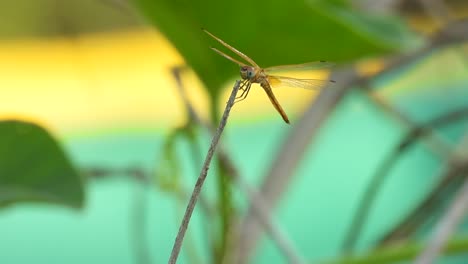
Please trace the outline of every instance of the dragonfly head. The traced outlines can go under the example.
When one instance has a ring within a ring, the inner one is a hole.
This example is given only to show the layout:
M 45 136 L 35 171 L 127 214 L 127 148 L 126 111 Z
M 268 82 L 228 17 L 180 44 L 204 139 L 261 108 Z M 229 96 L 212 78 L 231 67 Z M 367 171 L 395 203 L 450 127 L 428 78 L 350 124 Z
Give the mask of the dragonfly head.
M 243 79 L 247 79 L 249 80 L 255 77 L 256 75 L 256 71 L 254 67 L 248 66 L 241 66 L 240 70 L 240 74 L 242 78 Z

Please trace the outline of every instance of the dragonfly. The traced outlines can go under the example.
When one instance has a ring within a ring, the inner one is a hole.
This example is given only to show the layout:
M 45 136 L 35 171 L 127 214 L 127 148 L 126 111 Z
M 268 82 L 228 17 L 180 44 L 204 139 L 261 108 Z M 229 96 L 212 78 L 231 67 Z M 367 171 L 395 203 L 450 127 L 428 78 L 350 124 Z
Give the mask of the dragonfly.
M 333 66 L 333 63 L 322 61 L 318 61 L 299 64 L 285 65 L 262 68 L 253 60 L 249 57 L 228 44 L 205 29 L 201 29 L 206 33 L 241 58 L 245 60 L 245 63 L 233 58 L 230 56 L 213 47 L 209 47 L 223 57 L 239 65 L 240 67 L 240 75 L 242 79 L 241 85 L 239 89 L 241 91 L 241 95 L 236 98 L 236 102 L 244 100 L 247 96 L 253 83 L 256 83 L 260 85 L 266 93 L 272 104 L 281 116 L 284 121 L 288 124 L 290 123 L 289 119 L 287 115 L 273 93 L 272 88 L 283 86 L 286 87 L 295 87 L 313 90 L 318 89 L 330 83 L 336 82 L 332 80 L 316 79 L 301 79 L 281 76 L 271 75 L 271 73 L 296 70 L 314 70 L 326 68 Z

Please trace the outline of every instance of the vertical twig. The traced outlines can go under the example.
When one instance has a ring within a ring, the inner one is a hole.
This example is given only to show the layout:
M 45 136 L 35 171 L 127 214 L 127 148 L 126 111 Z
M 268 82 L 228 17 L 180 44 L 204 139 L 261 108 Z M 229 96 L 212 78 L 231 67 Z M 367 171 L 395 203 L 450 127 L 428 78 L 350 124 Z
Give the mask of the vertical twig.
M 244 192 L 252 205 L 260 222 L 265 226 L 266 230 L 273 240 L 289 261 L 289 263 L 305 263 L 302 257 L 289 237 L 274 220 L 271 215 L 265 201 L 260 193 L 250 185 L 238 171 L 225 148 L 224 148 L 222 144 L 218 147 L 219 158 L 223 165 L 223 166 L 227 167 L 229 174 L 237 184 L 240 189 Z M 204 122 L 188 99 L 182 83 L 181 72 L 187 68 L 176 65 L 171 71 L 177 83 L 180 95 L 188 112 L 189 118 L 199 125 L 206 128 L 211 134 L 214 134 L 214 129 L 208 122 Z M 229 263 L 236 263 L 234 262 L 226 262 Z M 226 259 L 230 259 L 227 256 Z
M 230 196 L 226 175 L 223 174 L 224 170 L 223 168 L 223 164 L 221 163 L 218 170 L 218 183 L 219 191 L 222 216 L 221 240 L 221 244 L 219 249 L 219 253 L 214 255 L 220 255 L 222 259 L 224 254 L 225 254 L 227 239 L 225 235 L 229 232 L 229 228 L 231 225 L 231 212 L 232 202 Z M 175 79 L 177 83 L 177 87 L 182 100 L 186 108 L 189 117 L 188 124 L 189 126 L 191 122 L 195 121 L 196 124 L 199 124 L 209 129 L 209 131 L 213 133 L 215 129 L 213 127 L 210 123 L 206 122 L 200 117 L 197 114 L 194 108 L 190 103 L 186 93 L 184 90 L 182 82 L 181 73 L 182 71 L 188 68 L 185 66 L 176 66 L 171 69 L 172 74 Z
M 176 238 L 174 244 L 168 263 L 170 264 L 174 264 L 176 263 L 188 225 L 204 182 L 207 176 L 207 174 L 211 161 L 220 138 L 226 124 L 231 109 L 234 103 L 235 98 L 238 91 L 240 87 L 241 82 L 237 81 L 233 88 L 233 89 L 228 101 L 221 120 L 216 132 L 211 142 L 206 158 L 199 176 L 195 185 L 186 210 Z
M 210 123 L 204 121 L 198 114 L 194 107 L 191 103 L 186 92 L 182 79 L 182 73 L 188 69 L 188 66 L 184 65 L 176 65 L 171 68 L 171 73 L 175 80 L 177 85 L 176 85 L 179 94 L 187 112 L 188 119 L 185 128 L 189 130 L 192 125 L 198 125 L 208 129 L 211 135 L 215 134 L 214 133 L 215 129 Z M 211 229 L 211 224 L 207 221 L 202 221 L 203 223 L 204 232 L 208 238 L 207 241 L 207 248 L 212 249 L 213 255 L 210 257 L 215 258 L 216 246 L 215 240 L 212 234 Z M 202 151 L 199 145 L 194 140 L 191 144 L 192 156 L 197 157 L 197 161 L 193 159 L 196 164 L 195 168 L 199 166 L 198 164 L 201 164 L 202 160 Z M 211 219 L 212 216 L 205 214 L 205 220 Z M 203 202 L 203 194 L 200 197 L 200 202 Z M 218 148 L 218 152 L 221 152 L 220 148 Z

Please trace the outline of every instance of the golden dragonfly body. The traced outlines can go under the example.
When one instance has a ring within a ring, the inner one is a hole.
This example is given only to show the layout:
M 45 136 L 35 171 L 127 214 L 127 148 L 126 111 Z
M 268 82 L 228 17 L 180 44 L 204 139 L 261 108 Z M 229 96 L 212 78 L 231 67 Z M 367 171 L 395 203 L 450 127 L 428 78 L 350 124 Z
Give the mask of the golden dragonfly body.
M 323 61 L 319 61 L 300 64 L 275 66 L 274 67 L 262 68 L 246 55 L 234 48 L 208 31 L 203 29 L 207 34 L 250 64 L 250 65 L 239 61 L 224 53 L 215 48 L 211 47 L 215 52 L 240 66 L 240 74 L 243 81 L 240 88 L 242 92 L 238 98 L 237 102 L 245 99 L 249 93 L 252 83 L 258 83 L 266 93 L 271 102 L 286 123 L 290 123 L 289 119 L 285 112 L 276 98 L 272 90 L 272 86 L 275 87 L 283 86 L 292 87 L 297 87 L 307 89 L 316 89 L 334 81 L 330 80 L 312 79 L 302 79 L 271 75 L 270 73 L 281 71 L 300 70 L 314 70 L 329 67 L 333 64 Z

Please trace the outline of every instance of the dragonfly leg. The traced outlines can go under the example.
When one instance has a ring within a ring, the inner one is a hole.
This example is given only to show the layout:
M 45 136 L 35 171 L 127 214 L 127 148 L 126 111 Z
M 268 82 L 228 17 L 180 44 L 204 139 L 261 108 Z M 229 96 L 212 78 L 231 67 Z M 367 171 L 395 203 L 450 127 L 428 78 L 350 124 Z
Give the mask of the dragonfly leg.
M 239 102 L 246 99 L 249 92 L 252 84 L 251 82 L 247 82 L 247 85 L 243 90 L 242 94 L 238 97 L 236 99 L 235 103 Z
M 234 99 L 239 99 L 243 97 L 246 91 L 246 86 L 248 83 L 248 81 L 243 81 L 239 89 L 240 90 L 242 91 L 241 95 L 239 95 Z

